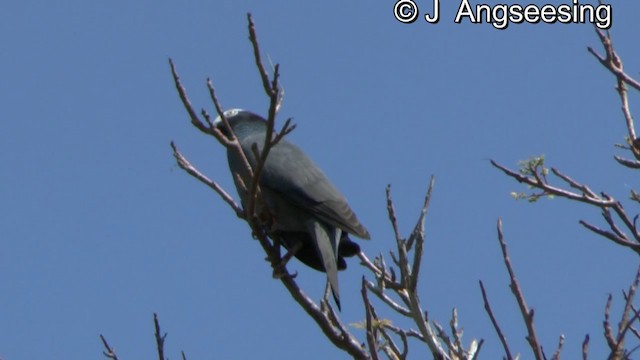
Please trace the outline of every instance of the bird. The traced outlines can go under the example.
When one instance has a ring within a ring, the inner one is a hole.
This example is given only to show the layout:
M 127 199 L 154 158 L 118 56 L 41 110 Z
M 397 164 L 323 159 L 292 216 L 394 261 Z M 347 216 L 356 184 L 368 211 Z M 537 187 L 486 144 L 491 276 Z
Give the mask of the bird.
M 350 234 L 362 239 L 370 239 L 370 233 L 361 223 L 343 195 L 329 180 L 320 168 L 296 145 L 282 137 L 270 150 L 262 169 L 258 182 L 264 205 L 271 216 L 273 224 L 270 237 L 278 239 L 283 246 L 289 250 L 298 247 L 295 257 L 309 267 L 325 273 L 337 308 L 341 309 L 338 282 L 338 270 L 346 270 L 346 262 L 343 258 L 354 256 L 360 252 L 360 246 L 349 238 Z M 262 117 L 252 112 L 240 109 L 226 110 L 223 114 L 236 137 L 251 167 L 255 169 L 264 145 L 268 122 Z M 247 190 L 251 181 L 243 159 L 233 147 L 227 147 L 227 157 L 229 166 L 242 206 L 246 209 L 248 200 Z M 212 124 L 228 139 L 232 140 L 231 131 L 227 128 L 219 115 Z

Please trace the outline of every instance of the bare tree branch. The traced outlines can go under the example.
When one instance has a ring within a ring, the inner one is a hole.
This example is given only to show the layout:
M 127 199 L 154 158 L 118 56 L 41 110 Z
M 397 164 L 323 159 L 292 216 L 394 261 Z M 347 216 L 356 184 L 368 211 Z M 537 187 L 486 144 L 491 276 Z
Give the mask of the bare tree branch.
M 161 334 L 160 326 L 159 323 L 158 318 L 156 313 L 154 313 L 153 316 L 155 331 L 156 346 L 157 348 L 158 360 L 166 360 L 164 354 L 164 344 L 167 334 L 168 333 Z
M 585 337 L 584 341 L 582 343 L 582 356 L 583 360 L 588 360 L 588 356 L 589 342 L 590 338 L 588 334 Z
M 398 359 L 403 360 L 407 358 L 409 348 L 408 341 L 408 332 L 401 329 L 392 325 L 391 325 L 390 321 L 381 321 L 379 322 L 381 330 L 380 333 L 384 338 L 387 343 L 387 347 L 391 350 L 386 352 L 391 359 Z M 403 346 L 403 350 L 401 352 L 399 349 L 387 331 L 387 330 L 391 331 L 399 336 Z M 378 318 L 375 309 L 372 307 L 371 309 L 374 317 Z
M 546 194 L 562 197 L 572 200 L 586 203 L 600 207 L 607 207 L 613 205 L 613 201 L 608 201 L 597 196 L 592 196 L 593 192 L 589 190 L 586 186 L 571 180 L 573 187 L 586 189 L 586 193 L 579 194 L 574 192 L 550 185 L 547 181 L 543 179 L 537 169 L 527 169 L 524 171 L 531 172 L 531 176 L 524 175 L 509 169 L 491 159 L 491 164 L 519 182 L 524 183 L 541 190 Z M 551 169 L 555 174 L 556 172 L 560 178 L 561 174 L 557 169 Z M 565 174 L 563 180 L 569 179 Z
M 633 324 L 639 321 L 640 315 L 633 305 L 638 286 L 640 283 L 640 266 L 637 271 L 634 279 L 627 292 L 623 292 L 623 296 L 625 300 L 625 305 L 621 315 L 621 319 L 618 323 L 617 334 L 614 334 L 613 327 L 611 323 L 611 308 L 613 296 L 609 294 L 605 307 L 603 324 L 604 336 L 610 351 L 608 359 L 612 360 L 625 359 L 629 359 L 631 353 L 637 349 L 640 345 L 630 351 L 626 350 L 625 345 L 626 336 L 630 331 L 638 339 L 637 331 L 633 328 Z
M 581 220 L 580 219 L 579 223 L 591 231 L 601 236 L 605 237 L 618 244 L 626 247 L 630 248 L 637 253 L 640 254 L 640 244 L 635 244 L 630 242 L 626 239 L 620 237 L 613 233 L 600 228 L 585 221 Z
M 480 280 L 479 282 L 483 299 L 484 304 L 484 308 L 490 318 L 495 331 L 504 349 L 506 358 L 508 360 L 514 360 L 512 355 L 507 341 L 494 315 L 490 306 L 483 282 Z
M 216 182 L 209 179 L 203 174 L 198 171 L 179 151 L 174 142 L 171 142 L 171 146 L 173 150 L 173 154 L 176 159 L 178 166 L 197 179 L 215 191 L 235 212 L 237 217 L 243 219 L 245 218 L 244 211 L 224 189 L 218 184 Z
M 363 301 L 365 308 L 365 321 L 366 337 L 372 360 L 378 360 L 376 338 L 374 330 L 373 322 L 372 307 L 369 301 L 367 294 L 366 280 L 364 276 L 362 278 L 361 293 Z
M 611 72 L 614 76 L 619 77 L 626 83 L 640 92 L 640 82 L 632 78 L 624 72 L 622 62 L 618 54 L 614 49 L 610 32 L 608 31 L 603 31 L 594 26 L 594 28 L 604 48 L 606 55 L 604 58 L 596 52 L 591 46 L 586 49 L 595 57 L 599 60 L 601 64 Z
M 622 165 L 632 169 L 640 169 L 640 162 L 636 160 L 632 160 L 626 159 L 620 156 L 616 155 L 615 157 L 614 155 L 614 159 Z
M 554 360 L 560 360 L 560 354 L 563 348 L 564 343 L 565 339 L 564 335 L 560 335 L 557 348 L 553 355 L 551 359 Z
M 172 59 L 170 57 L 169 63 L 174 81 L 175 85 L 181 100 L 191 119 L 191 122 L 194 126 L 205 134 L 214 135 L 212 126 L 205 126 L 202 122 L 193 108 L 189 99 L 186 93 L 186 89 L 181 84 L 176 70 Z
M 604 328 L 604 335 L 608 345 L 612 352 L 613 353 L 617 351 L 617 344 L 616 337 L 614 336 L 612 328 L 610 322 L 610 312 L 612 300 L 612 296 L 613 295 L 609 294 L 605 307 L 603 326 Z
M 605 193 L 598 195 L 590 189 L 587 185 L 580 183 L 559 171 L 558 169 L 552 168 L 551 171 L 554 175 L 566 182 L 571 188 L 578 189 L 580 193 L 573 192 L 550 185 L 545 175 L 546 171 L 542 162 L 534 161 L 525 162 L 524 167 L 519 173 L 511 170 L 491 160 L 492 165 L 499 169 L 509 176 L 520 182 L 523 182 L 537 189 L 542 190 L 543 194 L 547 194 L 557 196 L 584 203 L 600 208 L 603 218 L 607 223 L 611 231 L 605 230 L 598 227 L 585 221 L 581 220 L 579 223 L 591 231 L 609 239 L 616 243 L 631 249 L 640 255 L 640 235 L 637 230 L 634 221 L 629 218 L 622 204 L 611 196 Z M 611 215 L 611 209 L 632 235 L 634 239 L 630 240 L 626 235 L 619 227 Z M 532 194 L 529 198 L 536 199 L 541 196 L 540 194 Z
M 393 327 L 385 323 L 379 331 L 383 338 L 390 339 L 387 329 L 400 336 L 404 344 L 407 337 L 415 337 L 426 343 L 435 359 L 476 359 L 483 341 L 473 340 L 466 350 L 462 344 L 462 331 L 458 329 L 457 313 L 454 308 L 450 324 L 450 330 L 453 336 L 448 336 L 444 329 L 436 323 L 429 320 L 419 301 L 417 285 L 419 280 L 420 266 L 425 238 L 424 223 L 428 209 L 434 185 L 434 179 L 432 176 L 420 215 L 410 235 L 406 240 L 400 233 L 389 185 L 386 190 L 388 216 L 392 226 L 396 244 L 396 252 L 389 252 L 395 266 L 387 266 L 382 256 L 376 257 L 373 262 L 362 252 L 358 254 L 362 265 L 374 275 L 375 281 L 366 281 L 362 284 L 393 311 L 412 320 L 417 327 L 417 330 L 405 330 Z M 388 340 L 390 349 L 381 348 L 388 355 L 398 356 L 395 344 Z M 372 311 L 375 315 L 375 310 L 372 305 Z
M 424 315 L 424 312 L 420 304 L 414 284 L 417 284 L 418 273 L 412 274 L 412 272 L 408 258 L 406 242 L 399 235 L 397 223 L 389 185 L 387 188 L 387 205 L 390 221 L 391 219 L 396 235 L 396 243 L 398 250 L 399 258 L 398 265 L 401 273 L 400 278 L 405 291 L 406 296 L 405 301 L 411 311 L 411 317 L 425 339 L 435 359 L 448 359 L 449 357 L 437 339 L 437 335 L 433 330 Z M 419 220 L 412 233 L 416 234 L 416 243 L 414 251 L 422 251 L 422 244 L 417 245 L 424 242 L 424 215 L 426 215 L 430 198 L 434 184 L 434 179 L 432 176 Z M 421 255 L 414 254 L 414 259 L 419 259 Z
M 118 360 L 118 358 L 116 354 L 114 349 L 109 345 L 105 337 L 101 334 L 100 333 L 100 338 L 105 348 L 103 352 L 104 355 L 109 359 L 114 360 Z
M 537 360 L 542 360 L 546 359 L 536 334 L 534 323 L 534 311 L 529 309 L 527 305 L 522 291 L 511 264 L 511 261 L 507 250 L 507 246 L 503 236 L 501 219 L 499 219 L 497 224 L 498 238 L 501 248 L 505 265 L 509 274 L 510 280 L 511 280 L 510 287 L 518 304 L 528 332 L 527 341 L 528 341 L 536 359 Z
M 586 203 L 601 208 L 603 217 L 609 226 L 610 230 L 601 229 L 584 221 L 579 222 L 590 230 L 620 245 L 627 247 L 640 255 L 640 235 L 637 230 L 635 224 L 626 213 L 621 203 L 610 196 L 605 194 L 598 196 L 585 185 L 577 182 L 565 175 L 556 169 L 552 169 L 553 174 L 567 182 L 572 188 L 580 190 L 581 194 L 563 189 L 550 185 L 544 176 L 540 176 L 540 169 L 544 172 L 544 168 L 531 167 L 522 169 L 520 173 L 512 171 L 492 161 L 493 165 L 509 176 L 534 188 L 542 190 L 543 194 L 555 195 L 572 200 Z M 634 122 L 629 106 L 628 95 L 628 86 L 640 92 L 640 82 L 627 74 L 624 70 L 622 61 L 614 48 L 610 32 L 601 30 L 593 26 L 604 50 L 605 55 L 600 55 L 591 47 L 586 48 L 616 79 L 616 89 L 620 98 L 621 106 L 628 134 L 627 141 L 628 147 L 623 147 L 631 150 L 635 160 L 629 160 L 615 155 L 616 162 L 635 170 L 640 168 L 640 142 L 636 134 Z M 631 239 L 627 237 L 620 227 L 616 225 L 616 221 L 621 221 L 631 234 Z M 527 198 L 536 200 L 541 194 L 532 194 Z M 612 218 L 609 209 L 613 209 L 617 219 Z M 634 191 L 632 190 L 632 200 Z
M 395 301 L 384 292 L 384 288 L 380 287 L 376 287 L 373 283 L 367 280 L 365 283 L 366 288 L 373 293 L 388 306 L 393 310 L 398 313 L 404 316 L 410 316 L 411 314 L 410 310 Z

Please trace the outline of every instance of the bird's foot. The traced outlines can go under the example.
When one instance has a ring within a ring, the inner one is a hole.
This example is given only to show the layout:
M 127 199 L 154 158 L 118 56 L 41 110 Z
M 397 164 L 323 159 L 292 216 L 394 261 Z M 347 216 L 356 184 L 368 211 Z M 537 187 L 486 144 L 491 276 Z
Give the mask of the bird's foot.
M 290 277 L 293 279 L 297 277 L 298 273 L 297 271 L 292 273 L 289 273 L 287 269 L 285 268 L 284 264 L 279 264 L 274 267 L 272 275 L 274 279 L 279 279 L 285 277 Z
M 297 243 L 283 256 L 277 264 L 273 266 L 273 278 L 280 278 L 284 276 L 288 275 L 294 278 L 297 276 L 297 272 L 293 273 L 294 274 L 289 274 L 286 268 L 286 266 L 289 261 L 302 247 L 302 243 Z

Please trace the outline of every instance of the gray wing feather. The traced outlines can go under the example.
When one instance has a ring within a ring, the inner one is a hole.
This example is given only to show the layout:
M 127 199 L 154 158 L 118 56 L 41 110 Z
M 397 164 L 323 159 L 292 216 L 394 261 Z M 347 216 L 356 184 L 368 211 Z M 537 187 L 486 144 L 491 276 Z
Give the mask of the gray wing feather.
M 273 191 L 277 192 L 297 206 L 315 215 L 321 220 L 331 225 L 335 226 L 364 239 L 369 239 L 369 233 L 361 224 L 343 196 L 329 181 L 319 167 L 295 145 L 282 139 L 270 152 L 262 172 L 261 181 L 261 186 L 266 187 Z M 264 138 L 257 140 L 249 141 L 257 143 L 260 149 Z

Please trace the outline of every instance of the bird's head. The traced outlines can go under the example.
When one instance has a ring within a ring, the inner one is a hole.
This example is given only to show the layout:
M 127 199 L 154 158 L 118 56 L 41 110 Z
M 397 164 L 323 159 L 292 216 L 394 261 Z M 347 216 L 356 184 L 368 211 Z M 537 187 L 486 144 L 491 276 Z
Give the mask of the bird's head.
M 266 130 L 266 120 L 260 116 L 251 112 L 240 109 L 225 110 L 223 114 L 236 135 L 240 139 L 242 139 L 257 132 L 262 132 Z M 227 138 L 231 138 L 230 132 L 226 127 L 221 117 L 219 116 L 213 121 L 213 126 L 221 131 Z

